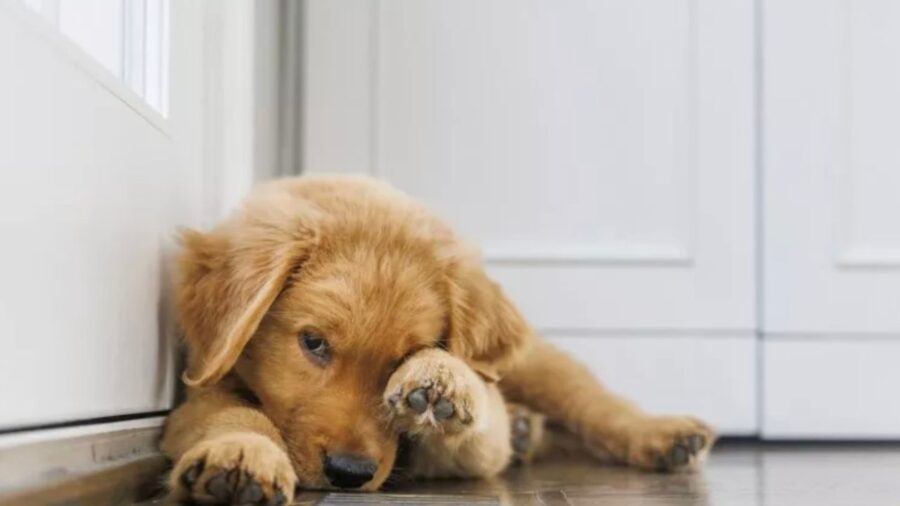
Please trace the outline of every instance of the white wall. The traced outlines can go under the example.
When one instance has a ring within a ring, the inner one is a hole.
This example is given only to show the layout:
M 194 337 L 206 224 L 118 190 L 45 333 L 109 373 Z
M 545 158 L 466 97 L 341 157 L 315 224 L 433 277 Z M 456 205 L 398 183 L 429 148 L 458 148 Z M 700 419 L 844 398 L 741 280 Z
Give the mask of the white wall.
M 171 277 L 169 262 L 178 226 L 205 227 L 218 220 L 251 186 L 255 176 L 275 170 L 277 155 L 277 54 L 271 55 L 278 37 L 277 1 L 250 4 L 191 3 L 171 2 L 168 115 L 155 109 L 114 69 L 107 68 L 94 47 L 68 36 L 36 12 L 15 1 L 0 5 L 0 235 L 4 242 L 0 254 L 0 358 L 0 430 L 105 417 L 150 413 L 171 408 L 175 381 L 175 333 L 167 286 Z

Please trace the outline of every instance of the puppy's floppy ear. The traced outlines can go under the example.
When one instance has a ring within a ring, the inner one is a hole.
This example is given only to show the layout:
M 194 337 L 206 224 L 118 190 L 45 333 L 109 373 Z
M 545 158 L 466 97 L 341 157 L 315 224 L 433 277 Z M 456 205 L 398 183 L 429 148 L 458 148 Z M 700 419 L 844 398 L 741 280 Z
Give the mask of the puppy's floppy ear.
M 177 285 L 177 302 L 179 317 L 190 352 L 189 367 L 182 378 L 189 386 L 204 386 L 218 381 L 232 368 L 244 347 L 256 331 L 263 318 L 282 290 L 289 276 L 305 259 L 318 239 L 314 231 L 296 222 L 255 214 L 248 209 L 244 215 L 238 216 L 212 232 L 205 234 L 193 231 L 183 231 L 181 235 L 183 251 L 179 261 L 179 279 Z
M 515 307 L 498 285 L 489 279 L 480 264 L 469 261 L 452 262 L 448 269 L 448 289 L 450 305 L 447 347 L 450 352 L 465 359 L 475 371 L 488 381 L 497 381 L 513 364 L 531 342 L 532 331 Z

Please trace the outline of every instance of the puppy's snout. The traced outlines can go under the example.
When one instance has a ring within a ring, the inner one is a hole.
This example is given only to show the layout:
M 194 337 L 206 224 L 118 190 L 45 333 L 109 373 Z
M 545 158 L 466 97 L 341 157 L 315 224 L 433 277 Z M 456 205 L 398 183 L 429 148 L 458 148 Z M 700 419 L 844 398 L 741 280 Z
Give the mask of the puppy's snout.
M 372 479 L 377 469 L 377 464 L 368 458 L 351 455 L 341 454 L 334 455 L 330 454 L 325 456 L 323 464 L 324 472 L 330 483 L 334 486 L 341 488 L 359 488 Z

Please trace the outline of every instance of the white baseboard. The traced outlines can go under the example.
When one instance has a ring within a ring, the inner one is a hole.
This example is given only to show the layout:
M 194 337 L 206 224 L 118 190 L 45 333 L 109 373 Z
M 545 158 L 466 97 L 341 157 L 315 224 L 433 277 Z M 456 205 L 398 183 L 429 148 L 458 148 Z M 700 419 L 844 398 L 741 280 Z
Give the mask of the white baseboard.
M 0 435 L 0 495 L 25 487 L 40 485 L 72 477 L 87 475 L 97 471 L 159 454 L 158 443 L 165 417 L 151 417 L 142 419 L 51 429 L 46 429 Z

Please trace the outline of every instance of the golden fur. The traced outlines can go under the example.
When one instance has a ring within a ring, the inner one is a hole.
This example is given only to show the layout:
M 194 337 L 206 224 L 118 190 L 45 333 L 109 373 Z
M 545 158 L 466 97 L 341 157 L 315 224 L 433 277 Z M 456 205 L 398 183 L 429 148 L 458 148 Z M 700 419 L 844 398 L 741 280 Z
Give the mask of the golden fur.
M 394 469 L 401 432 L 413 438 L 408 471 L 417 476 L 491 476 L 503 470 L 514 456 L 524 461 L 553 449 L 549 435 L 564 427 L 580 445 L 596 455 L 648 469 L 677 469 L 694 466 L 712 445 L 713 433 L 703 423 L 687 417 L 652 417 L 605 391 L 583 367 L 536 336 L 498 286 L 487 278 L 476 251 L 417 202 L 379 182 L 360 177 L 305 177 L 264 184 L 249 197 L 241 209 L 209 233 L 184 232 L 177 288 L 178 312 L 189 350 L 188 400 L 169 417 L 162 448 L 175 464 L 170 483 L 173 498 L 215 502 L 258 499 L 273 504 L 293 498 L 294 488 L 329 488 L 322 461 L 333 454 L 363 456 L 376 465 L 372 477 L 361 489 L 376 490 Z M 317 363 L 300 349 L 297 336 L 311 329 L 328 340 L 329 363 Z M 411 408 L 416 390 L 423 394 L 423 413 Z M 544 415 L 550 425 L 542 442 Z

